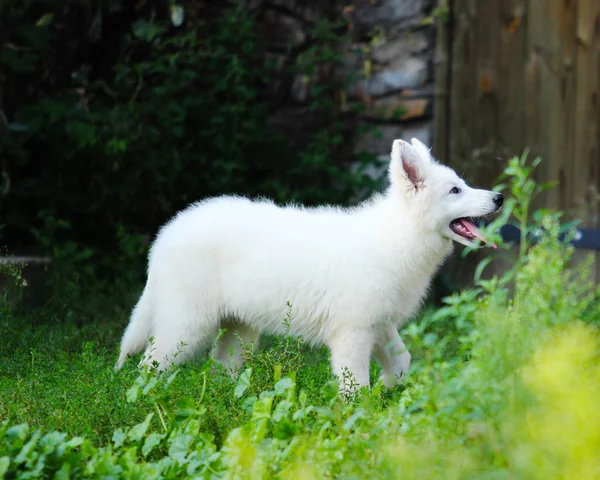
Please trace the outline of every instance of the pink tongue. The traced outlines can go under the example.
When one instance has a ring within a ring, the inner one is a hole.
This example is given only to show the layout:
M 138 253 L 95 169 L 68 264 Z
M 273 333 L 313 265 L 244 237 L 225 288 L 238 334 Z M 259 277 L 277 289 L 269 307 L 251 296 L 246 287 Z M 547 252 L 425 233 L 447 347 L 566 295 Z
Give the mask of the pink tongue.
M 472 222 L 464 218 L 459 220 L 459 221 L 464 228 L 475 237 L 480 239 L 483 244 L 488 244 L 487 240 L 483 234 Z M 489 246 L 495 249 L 498 246 L 492 242 Z

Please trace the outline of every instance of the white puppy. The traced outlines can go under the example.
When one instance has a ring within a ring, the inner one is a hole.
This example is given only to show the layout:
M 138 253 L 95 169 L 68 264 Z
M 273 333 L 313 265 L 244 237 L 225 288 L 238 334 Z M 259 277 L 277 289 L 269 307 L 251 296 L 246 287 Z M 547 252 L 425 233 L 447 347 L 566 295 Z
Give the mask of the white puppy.
M 220 329 L 227 329 L 216 345 L 215 357 L 229 367 L 241 367 L 243 358 L 239 343 L 256 344 L 260 332 L 285 333 L 284 319 L 290 302 L 294 311 L 288 333 L 301 336 L 310 344 L 325 344 L 330 348 L 333 372 L 341 379 L 346 368 L 359 386 L 368 386 L 371 354 L 381 364 L 385 385 L 394 385 L 408 369 L 411 357 L 398 333 L 398 328 L 417 311 L 426 294 L 433 275 L 451 251 L 453 240 L 468 246 L 478 238 L 485 244 L 482 234 L 468 218 L 484 216 L 499 211 L 503 201 L 503 195 L 490 191 L 472 189 L 451 169 L 436 162 L 422 143 L 413 138 L 410 144 L 399 139 L 393 142 L 389 171 L 390 188 L 354 208 L 279 206 L 267 200 L 252 201 L 243 197 L 226 196 L 204 200 L 179 213 L 161 229 L 150 251 L 147 284 L 123 337 L 117 368 L 122 366 L 128 355 L 140 351 L 152 336 L 155 342 L 148 347 L 142 363 L 158 362 L 160 368 L 187 359 L 200 348 L 211 344 Z M 172 359 L 182 342 L 186 344 L 180 355 Z

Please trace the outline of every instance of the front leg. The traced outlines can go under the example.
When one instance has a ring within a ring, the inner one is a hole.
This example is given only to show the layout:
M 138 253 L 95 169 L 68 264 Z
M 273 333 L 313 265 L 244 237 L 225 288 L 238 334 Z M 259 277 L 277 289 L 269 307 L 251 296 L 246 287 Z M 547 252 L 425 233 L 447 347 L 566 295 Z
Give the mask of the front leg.
M 339 392 L 346 394 L 351 393 L 365 386 L 369 386 L 370 359 L 374 341 L 374 336 L 370 331 L 362 329 L 347 328 L 343 328 L 338 330 L 328 339 L 327 343 L 331 351 L 331 361 L 333 373 L 338 376 L 339 382 Z
M 398 384 L 405 375 L 409 368 L 411 360 L 411 356 L 401 338 L 396 327 L 392 325 L 385 329 L 377 339 L 373 351 L 375 358 L 382 368 L 382 377 L 384 385 L 391 387 Z

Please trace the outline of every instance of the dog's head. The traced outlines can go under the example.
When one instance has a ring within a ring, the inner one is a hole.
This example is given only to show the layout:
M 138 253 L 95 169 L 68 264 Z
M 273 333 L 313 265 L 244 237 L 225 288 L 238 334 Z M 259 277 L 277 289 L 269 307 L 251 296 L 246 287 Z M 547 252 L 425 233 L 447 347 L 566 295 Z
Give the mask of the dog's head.
M 503 195 L 496 192 L 471 188 L 450 168 L 440 164 L 432 157 L 428 148 L 413 137 L 410 144 L 402 140 L 395 140 L 392 147 L 391 160 L 389 172 L 392 194 L 403 196 L 410 205 L 410 209 L 418 216 L 419 226 L 427 231 L 435 231 L 447 238 L 465 245 L 472 245 L 478 238 L 484 246 L 487 242 L 481 231 L 473 223 L 473 218 L 482 217 L 498 212 L 503 204 Z

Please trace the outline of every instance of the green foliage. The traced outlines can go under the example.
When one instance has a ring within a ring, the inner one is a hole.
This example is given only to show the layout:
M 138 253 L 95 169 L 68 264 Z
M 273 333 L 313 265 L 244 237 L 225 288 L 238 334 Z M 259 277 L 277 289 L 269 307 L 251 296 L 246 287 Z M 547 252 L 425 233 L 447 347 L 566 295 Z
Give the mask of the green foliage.
M 197 192 L 209 195 L 225 191 L 246 191 L 245 184 L 252 166 L 260 172 L 261 149 L 273 147 L 265 130 L 266 110 L 258 97 L 261 81 L 252 23 L 238 8 L 219 17 L 201 40 L 193 30 L 168 34 L 165 26 L 157 25 L 153 35 L 141 28 L 134 28 L 124 47 L 123 60 L 115 66 L 115 75 L 107 81 L 89 81 L 84 66 L 75 74 L 72 87 L 78 87 L 84 92 L 86 105 L 82 108 L 80 96 L 65 92 L 59 97 L 44 99 L 25 105 L 15 113 L 16 120 L 27 127 L 25 131 L 10 137 L 8 155 L 19 158 L 27 174 L 27 189 L 16 164 L 14 169 L 13 198 L 22 197 L 30 210 L 22 216 L 25 221 L 43 206 L 43 219 L 52 216 L 65 224 L 70 240 L 90 244 L 94 235 L 114 243 L 117 226 L 149 228 L 187 203 L 198 198 Z M 45 162 L 36 157 L 32 142 L 44 151 Z M 66 237 L 44 228 L 44 233 L 56 241 Z M 136 60 L 136 54 L 142 48 L 149 53 L 141 60 Z M 70 228 L 77 221 L 77 228 Z
M 9 321 L 13 305 L 15 303 L 22 298 L 23 289 L 28 286 L 26 279 L 22 275 L 23 265 L 17 262 L 12 261 L 8 262 L 0 262 L 0 323 Z M 6 259 L 11 258 L 5 255 Z
M 539 216 L 537 243 L 527 242 L 518 261 L 506 276 L 486 278 L 481 273 L 472 288 L 451 296 L 439 311 L 427 310 L 421 318 L 407 325 L 402 334 L 414 357 L 407 384 L 388 390 L 378 384 L 350 401 L 338 398 L 336 379 L 332 379 L 324 353 L 309 350 L 296 338 L 267 339 L 271 347 L 248 355 L 248 362 L 234 379 L 210 360 L 173 369 L 165 374 L 136 369 L 132 362 L 117 374 L 112 369 L 118 324 L 124 324 L 126 310 L 119 309 L 78 330 L 64 325 L 25 330 L 22 318 L 2 318 L 0 353 L 0 417 L 9 419 L 0 425 L 0 478 L 79 478 L 100 476 L 115 478 L 414 478 L 585 479 L 599 477 L 600 423 L 600 373 L 599 290 L 590 277 L 589 261 L 572 266 L 573 247 L 561 241 L 557 216 L 549 213 Z M 519 201 L 525 163 L 515 158 L 505 172 L 517 221 L 525 208 Z
M 288 66 L 286 74 L 302 74 L 310 84 L 307 102 L 316 119 L 315 131 L 295 132 L 287 137 L 270 124 L 271 107 L 267 92 L 272 71 L 263 53 L 254 14 L 241 2 L 225 2 L 206 11 L 211 20 L 196 17 L 195 2 L 183 3 L 187 21 L 177 28 L 166 13 L 172 2 L 109 2 L 94 1 L 79 5 L 33 4 L 10 0 L 2 13 L 12 21 L 9 40 L 0 45 L 0 65 L 7 73 L 0 82 L 0 109 L 7 128 L 0 128 L 0 156 L 6 159 L 0 199 L 0 211 L 6 223 L 6 235 L 19 247 L 32 244 L 59 260 L 68 258 L 87 269 L 129 270 L 143 248 L 142 235 L 154 233 L 159 225 L 189 203 L 211 195 L 233 193 L 318 204 L 325 202 L 344 203 L 360 188 L 373 186 L 371 180 L 348 168 L 344 140 L 352 131 L 342 117 L 333 76 L 321 75 L 341 61 L 339 45 L 345 41 L 340 23 L 326 19 L 319 20 L 309 35 L 313 39 Z M 63 29 L 62 24 L 72 25 L 76 19 L 84 19 L 80 29 Z M 298 133 L 308 138 L 303 145 L 294 144 Z M 114 20 L 116 32 L 100 27 Z

